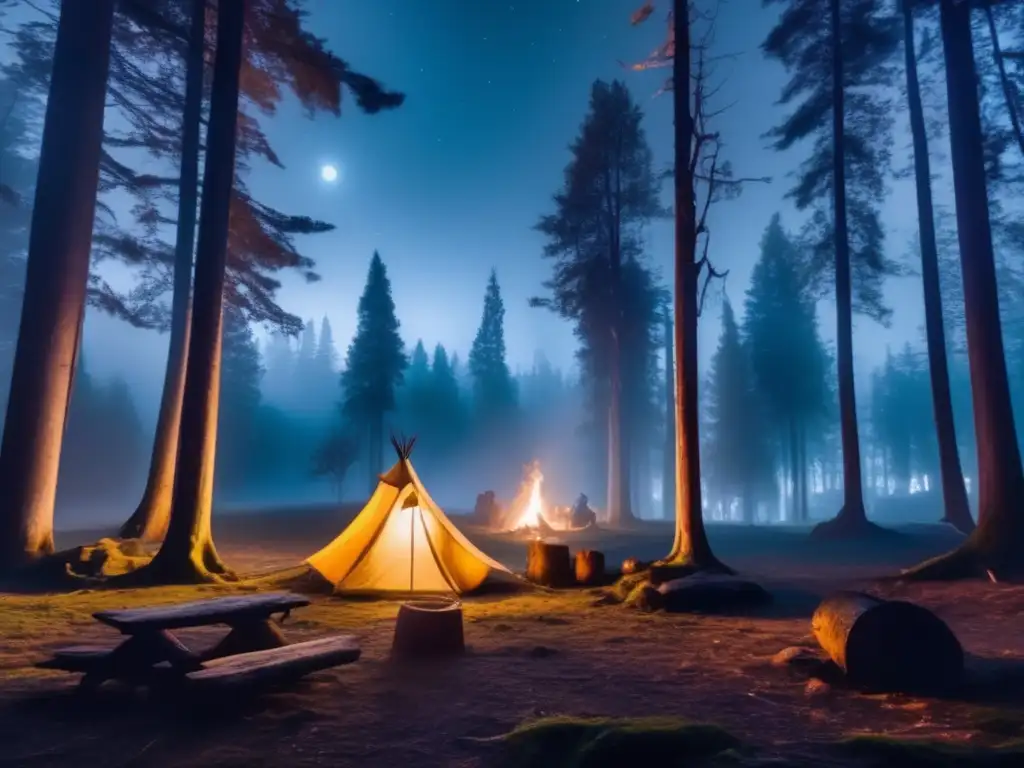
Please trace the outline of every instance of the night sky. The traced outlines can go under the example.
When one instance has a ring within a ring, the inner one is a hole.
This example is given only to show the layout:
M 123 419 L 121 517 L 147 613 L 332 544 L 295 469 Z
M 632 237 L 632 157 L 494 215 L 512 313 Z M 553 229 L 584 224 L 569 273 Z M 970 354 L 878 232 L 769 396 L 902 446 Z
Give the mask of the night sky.
M 354 67 L 407 94 L 407 104 L 393 112 L 365 117 L 350 103 L 340 119 L 320 117 L 311 122 L 291 100 L 265 127 L 287 170 L 256 167 L 248 181 L 257 198 L 286 211 L 322 218 L 338 225 L 335 232 L 306 239 L 302 248 L 317 261 L 323 280 L 314 286 L 288 279 L 280 297 L 285 307 L 305 317 L 329 316 L 342 355 L 356 324 L 355 309 L 373 249 L 379 249 L 389 271 L 406 343 L 443 343 L 464 359 L 479 321 L 487 273 L 496 267 L 505 298 L 508 347 L 511 367 L 528 367 L 539 349 L 560 367 L 571 367 L 574 344 L 570 325 L 528 303 L 540 291 L 550 266 L 541 258 L 542 238 L 531 229 L 560 185 L 570 143 L 585 113 L 590 86 L 594 79 L 624 78 L 646 112 L 646 131 L 660 168 L 671 159 L 671 102 L 667 97 L 653 98 L 666 72 L 630 73 L 619 63 L 642 60 L 663 38 L 665 5 L 641 28 L 628 25 L 639 0 L 309 0 L 309 27 Z M 802 219 L 783 197 L 802 151 L 779 155 L 767 149 L 762 135 L 781 115 L 774 103 L 786 76 L 779 65 L 764 60 L 758 49 L 776 14 L 753 0 L 731 0 L 720 7 L 713 53 L 728 57 L 718 65 L 717 78 L 725 81 L 716 106 L 734 105 L 716 122 L 727 144 L 725 153 L 740 176 L 773 176 L 773 184 L 749 186 L 739 200 L 720 204 L 712 214 L 712 253 L 718 267 L 730 269 L 725 291 L 739 310 L 762 232 L 774 211 L 781 211 L 785 225 L 795 229 Z M 133 386 L 155 396 L 161 377 L 167 337 L 142 333 L 92 313 L 86 331 L 90 364 L 100 373 L 125 372 Z M 855 346 L 861 375 L 884 358 L 885 345 L 918 339 L 922 314 L 918 280 L 891 281 L 887 292 L 896 312 L 890 332 L 860 318 Z M 915 215 L 911 191 L 901 181 L 886 209 L 892 256 L 906 255 Z M 670 280 L 671 223 L 650 227 L 648 256 Z M 702 327 L 703 361 L 711 354 L 719 331 L 719 303 L 709 306 Z M 332 186 L 319 180 L 321 164 L 336 163 L 342 177 Z M 831 337 L 834 323 L 830 305 L 820 311 L 825 337 Z

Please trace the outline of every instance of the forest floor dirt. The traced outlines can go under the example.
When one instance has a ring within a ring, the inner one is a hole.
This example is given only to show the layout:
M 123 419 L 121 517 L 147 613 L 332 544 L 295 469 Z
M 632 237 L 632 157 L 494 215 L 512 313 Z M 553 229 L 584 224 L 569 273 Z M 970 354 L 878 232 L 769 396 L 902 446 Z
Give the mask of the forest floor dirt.
M 258 587 L 161 588 L 131 591 L 90 590 L 58 595 L 5 594 L 0 603 L 0 766 L 220 767 L 386 766 L 474 768 L 500 764 L 503 746 L 487 740 L 533 718 L 554 715 L 628 717 L 671 716 L 720 725 L 763 757 L 783 756 L 783 765 L 943 765 L 899 759 L 835 757 L 834 742 L 859 733 L 928 738 L 959 744 L 989 745 L 1024 735 L 1024 587 L 979 582 L 910 586 L 873 580 L 955 545 L 959 537 L 942 526 L 920 526 L 884 546 L 812 543 L 803 531 L 711 526 L 711 540 L 721 558 L 773 591 L 773 605 L 744 616 L 652 614 L 601 601 L 597 589 L 465 599 L 467 655 L 454 660 L 408 668 L 387 661 L 398 603 L 392 601 L 358 602 L 325 597 L 294 613 L 283 628 L 289 639 L 300 640 L 342 630 L 358 635 L 364 654 L 356 664 L 312 676 L 300 688 L 251 700 L 244 710 L 213 717 L 179 707 L 172 711 L 118 687 L 104 688 L 92 701 L 72 695 L 75 676 L 38 670 L 31 666 L 59 645 L 117 639 L 90 617 L 95 610 L 194 599 Z M 815 648 L 808 621 L 821 595 L 837 587 L 863 589 L 887 597 L 909 599 L 931 608 L 953 628 L 976 665 L 1001 680 L 989 697 L 966 701 L 861 694 L 812 683 L 794 667 L 775 664 L 772 657 L 789 646 Z M 221 554 L 242 573 L 290 566 L 328 541 L 345 523 L 336 513 L 310 509 L 223 516 L 215 530 Z M 570 542 L 572 547 L 604 549 L 611 565 L 630 555 L 649 560 L 663 553 L 672 539 L 669 526 L 651 525 L 633 533 L 598 533 Z M 525 541 L 465 530 L 482 548 L 518 571 L 525 566 Z M 180 633 L 189 644 L 212 643 L 221 633 L 205 630 Z M 83 543 L 96 534 L 78 533 L 61 543 Z

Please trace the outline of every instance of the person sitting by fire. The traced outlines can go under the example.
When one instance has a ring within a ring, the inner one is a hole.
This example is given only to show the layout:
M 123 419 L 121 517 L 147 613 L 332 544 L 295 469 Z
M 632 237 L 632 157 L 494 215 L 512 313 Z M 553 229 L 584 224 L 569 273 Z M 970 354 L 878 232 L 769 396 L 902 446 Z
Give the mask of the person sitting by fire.
M 585 494 L 581 493 L 576 502 L 571 515 L 571 525 L 573 529 L 581 529 L 596 526 L 597 521 L 596 514 L 588 505 L 588 498 Z

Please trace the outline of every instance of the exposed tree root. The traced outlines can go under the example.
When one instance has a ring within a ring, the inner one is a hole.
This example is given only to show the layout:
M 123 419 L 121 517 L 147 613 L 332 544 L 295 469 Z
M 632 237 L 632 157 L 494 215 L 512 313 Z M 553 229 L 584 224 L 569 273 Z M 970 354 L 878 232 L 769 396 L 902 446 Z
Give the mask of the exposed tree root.
M 71 572 L 70 563 L 74 561 L 79 548 L 75 548 L 43 555 L 31 561 L 5 571 L 0 579 L 0 590 L 13 593 L 28 593 L 57 591 L 62 592 L 77 590 L 82 588 L 82 580 Z
M 124 576 L 148 563 L 150 558 L 141 542 L 135 540 L 117 541 L 107 538 L 91 544 L 78 546 L 44 555 L 35 559 L 4 574 L 2 588 L 9 591 L 64 591 L 104 584 L 109 579 Z
M 968 511 L 966 515 L 958 513 L 951 517 L 948 513 L 943 516 L 939 522 L 943 524 L 947 524 L 966 536 L 971 535 L 976 527 L 975 522 Z
M 985 573 L 975 553 L 965 546 L 925 561 L 916 566 L 902 571 L 899 578 L 906 580 L 937 581 L 954 580 L 985 577 Z
M 1024 578 L 1024 566 L 1019 557 L 980 546 L 976 539 L 972 536 L 962 546 L 952 551 L 933 558 L 901 572 L 899 576 L 900 580 L 919 581 L 946 581 L 966 579 L 982 579 L 997 583 L 1020 583 Z
M 710 573 L 722 575 L 735 575 L 735 571 L 711 554 L 698 560 L 692 557 L 667 558 L 652 564 L 649 570 L 649 576 L 652 583 L 657 584 L 676 579 L 683 578 L 699 573 Z
M 148 562 L 132 571 L 107 578 L 102 583 L 109 588 L 137 588 L 172 585 L 193 585 L 235 583 L 239 581 L 239 577 L 221 561 L 211 541 L 196 548 L 185 557 L 161 550 Z
M 862 512 L 851 513 L 844 506 L 833 519 L 820 523 L 813 528 L 810 534 L 812 538 L 823 540 L 842 540 L 880 538 L 884 537 L 891 538 L 900 535 L 896 532 L 882 527 L 868 520 Z

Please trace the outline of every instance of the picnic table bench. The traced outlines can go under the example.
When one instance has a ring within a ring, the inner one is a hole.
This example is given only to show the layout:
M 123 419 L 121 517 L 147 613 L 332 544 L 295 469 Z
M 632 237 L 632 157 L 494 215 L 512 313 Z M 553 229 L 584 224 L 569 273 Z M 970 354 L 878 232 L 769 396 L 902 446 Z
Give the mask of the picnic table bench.
M 96 612 L 94 618 L 127 636 L 118 644 L 73 646 L 55 650 L 51 657 L 36 666 L 83 674 L 80 689 L 93 690 L 109 679 L 146 685 L 161 681 L 181 683 L 196 689 L 236 689 L 241 686 L 285 683 L 319 670 L 354 662 L 360 657 L 360 648 L 353 637 L 342 634 L 289 645 L 271 618 L 280 613 L 282 622 L 293 609 L 309 605 L 309 599 L 290 593 L 266 593 L 210 599 L 172 605 Z M 171 630 L 226 624 L 231 629 L 223 639 L 207 651 L 198 652 L 185 645 Z

